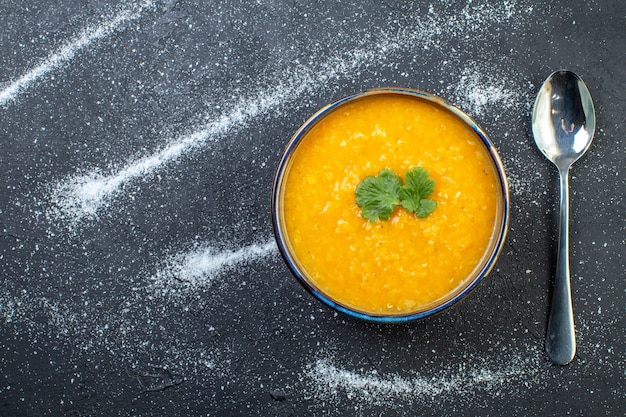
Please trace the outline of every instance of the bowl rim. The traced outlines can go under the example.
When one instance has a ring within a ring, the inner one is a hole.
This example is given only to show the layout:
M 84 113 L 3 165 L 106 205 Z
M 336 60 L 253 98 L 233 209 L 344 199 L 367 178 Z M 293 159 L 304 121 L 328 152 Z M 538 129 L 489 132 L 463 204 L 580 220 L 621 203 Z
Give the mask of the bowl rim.
M 403 323 L 425 318 L 439 313 L 458 303 L 474 290 L 483 279 L 491 272 L 503 248 L 508 230 L 510 211 L 510 197 L 508 183 L 503 163 L 494 145 L 482 128 L 467 114 L 445 99 L 424 91 L 405 87 L 380 87 L 360 91 L 343 97 L 322 107 L 306 120 L 296 131 L 286 145 L 275 173 L 272 189 L 271 202 L 271 217 L 273 233 L 280 253 L 291 272 L 304 288 L 322 303 L 348 316 L 369 322 L 382 323 Z M 442 107 L 450 112 L 473 130 L 480 139 L 488 152 L 495 167 L 502 195 L 502 215 L 491 251 L 487 259 L 471 281 L 453 297 L 424 311 L 396 314 L 383 314 L 367 313 L 345 306 L 326 295 L 309 282 L 304 273 L 298 266 L 286 243 L 287 235 L 281 230 L 282 220 L 279 212 L 281 193 L 281 186 L 285 178 L 286 169 L 296 148 L 310 130 L 329 113 L 346 104 L 367 97 L 386 94 L 397 95 L 421 99 Z

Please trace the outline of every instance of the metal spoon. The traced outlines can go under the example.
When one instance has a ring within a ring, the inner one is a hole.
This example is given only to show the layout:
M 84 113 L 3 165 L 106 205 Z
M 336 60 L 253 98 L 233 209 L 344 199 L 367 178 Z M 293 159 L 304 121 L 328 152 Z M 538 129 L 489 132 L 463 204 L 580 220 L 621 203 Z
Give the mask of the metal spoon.
M 576 347 L 570 280 L 569 258 L 569 170 L 572 164 L 586 152 L 592 141 L 595 129 L 595 112 L 591 96 L 585 84 L 579 76 L 569 71 L 557 71 L 550 75 L 543 84 L 537 96 L 532 115 L 532 129 L 535 142 L 541 151 L 559 169 L 560 183 L 560 219 L 559 238 L 553 297 L 548 323 L 546 342 L 546 353 L 555 364 L 565 365 L 572 361 L 575 355 Z

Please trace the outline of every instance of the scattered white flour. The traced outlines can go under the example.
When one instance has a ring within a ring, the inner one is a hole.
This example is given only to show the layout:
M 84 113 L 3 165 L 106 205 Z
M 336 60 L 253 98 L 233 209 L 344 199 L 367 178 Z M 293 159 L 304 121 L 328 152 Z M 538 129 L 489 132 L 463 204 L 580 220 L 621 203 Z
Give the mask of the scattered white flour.
M 513 157 L 502 157 L 506 172 L 510 191 L 513 196 L 523 197 L 533 204 L 538 205 L 541 200 L 546 198 L 547 191 L 552 185 L 549 179 L 545 178 L 538 168 L 533 166 L 527 161 L 522 161 Z M 530 138 L 528 143 L 524 145 L 530 147 L 534 146 Z M 538 160 L 544 162 L 547 167 L 548 161 Z M 550 165 L 549 169 L 553 168 Z
M 20 333 L 25 332 L 36 347 L 36 341 L 48 338 L 66 343 L 78 352 L 105 352 L 116 357 L 123 364 L 130 367 L 155 366 L 170 368 L 192 374 L 202 374 L 206 371 L 228 373 L 228 368 L 222 369 L 223 360 L 219 357 L 225 349 L 209 349 L 191 345 L 176 334 L 167 335 L 168 339 L 163 358 L 153 364 L 147 363 L 146 359 L 154 348 L 155 341 L 150 339 L 151 329 L 162 324 L 164 320 L 163 313 L 167 314 L 146 301 L 140 306 L 133 306 L 128 300 L 128 294 L 120 294 L 118 300 L 122 309 L 111 315 L 101 310 L 101 300 L 86 300 L 80 309 L 49 297 L 34 294 L 25 290 L 17 296 L 8 294 L 4 289 L 0 288 L 0 320 L 5 324 L 16 326 Z M 215 332 L 215 327 L 205 326 L 207 332 Z
M 508 22 L 510 30 L 514 28 L 513 23 L 522 23 L 516 17 L 530 14 L 534 10 L 532 5 L 525 6 L 523 3 L 516 0 L 504 0 L 496 3 L 492 2 L 480 3 L 468 1 L 467 4 L 459 14 L 450 17 L 449 26 L 465 33 L 470 32 L 479 32 L 484 29 L 486 24 Z
M 540 369 L 536 357 L 536 352 L 526 352 L 525 357 L 519 356 L 506 359 L 498 357 L 499 364 L 474 359 L 466 363 L 442 369 L 429 369 L 430 375 L 421 375 L 417 373 L 411 376 L 401 376 L 397 374 L 380 374 L 374 370 L 368 372 L 362 371 L 357 372 L 346 369 L 336 364 L 332 355 L 320 354 L 317 360 L 307 365 L 304 372 L 317 399 L 336 399 L 343 397 L 363 404 L 392 406 L 400 401 L 404 403 L 419 403 L 423 402 L 436 403 L 438 397 L 453 396 L 458 399 L 469 396 L 479 391 L 487 392 L 491 395 L 498 396 L 504 390 L 510 389 L 512 380 L 526 387 L 537 380 Z
M 296 65 L 291 74 L 281 74 L 281 78 L 273 82 L 267 90 L 258 91 L 256 95 L 239 97 L 232 106 L 220 106 L 229 109 L 216 119 L 195 128 L 192 133 L 168 141 L 164 147 L 151 155 L 131 160 L 125 164 L 114 164 L 123 168 L 112 168 L 109 174 L 102 174 L 102 167 L 87 173 L 78 173 L 49 186 L 50 199 L 54 206 L 49 212 L 50 218 L 65 220 L 71 227 L 85 218 L 97 218 L 98 211 L 120 193 L 123 184 L 139 178 L 153 175 L 186 154 L 203 147 L 238 128 L 242 128 L 253 119 L 290 104 L 335 80 L 351 77 L 361 69 L 382 66 L 389 63 L 389 57 L 398 51 L 409 51 L 440 47 L 442 33 L 448 36 L 464 36 L 468 31 L 481 30 L 491 22 L 500 22 L 511 17 L 514 2 L 508 2 L 504 12 L 497 8 L 482 6 L 477 8 L 465 7 L 466 18 L 453 17 L 442 21 L 434 11 L 422 20 L 418 20 L 413 27 L 391 32 L 384 32 L 376 38 L 360 40 L 361 46 L 348 51 L 331 53 L 321 64 Z M 503 87 L 506 81 L 497 82 L 482 79 L 480 75 L 473 73 L 471 67 L 464 73 L 458 86 L 452 88 L 455 97 L 473 111 L 479 113 L 485 112 L 488 106 L 510 106 L 515 93 Z
M 511 90 L 511 83 L 506 80 L 484 71 L 484 69 L 476 62 L 468 62 L 465 66 L 460 78 L 458 84 L 449 87 L 455 104 L 474 117 L 478 116 L 481 117 L 485 116 L 487 112 L 491 112 L 496 121 L 502 117 L 509 117 L 509 110 L 523 102 L 524 95 L 517 91 Z
M 65 65 L 74 58 L 77 53 L 87 48 L 96 42 L 108 36 L 113 33 L 124 23 L 139 18 L 144 10 L 152 8 L 155 2 L 151 0 L 147 0 L 138 5 L 134 5 L 120 12 L 107 21 L 97 26 L 90 26 L 86 27 L 75 37 L 71 39 L 59 48 L 51 53 L 46 59 L 42 60 L 39 64 L 17 79 L 11 82 L 4 88 L 0 92 L 0 107 L 8 105 L 11 102 L 15 101 L 18 95 L 26 91 L 29 87 L 47 74 L 60 68 Z
M 189 252 L 181 253 L 172 256 L 164 262 L 165 266 L 152 277 L 156 288 L 163 287 L 170 287 L 177 282 L 187 288 L 191 289 L 210 286 L 215 277 L 239 265 L 258 261 L 277 254 L 278 250 L 274 239 L 268 239 L 265 243 L 253 244 L 234 250 L 220 250 L 207 244 L 203 244 Z

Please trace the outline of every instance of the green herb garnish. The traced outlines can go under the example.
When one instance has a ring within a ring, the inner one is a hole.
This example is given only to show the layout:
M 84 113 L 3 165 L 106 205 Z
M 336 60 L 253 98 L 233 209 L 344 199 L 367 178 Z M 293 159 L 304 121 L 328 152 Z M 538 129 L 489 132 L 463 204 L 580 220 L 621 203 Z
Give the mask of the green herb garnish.
M 372 222 L 376 221 L 377 219 L 386 220 L 392 215 L 394 209 L 400 202 L 399 192 L 402 186 L 402 180 L 391 169 L 383 169 L 376 177 L 370 176 L 366 177 L 356 188 L 356 204 L 362 208 L 362 216 Z
M 356 204 L 362 208 L 362 216 L 369 221 L 386 220 L 390 218 L 396 206 L 400 205 L 408 211 L 421 218 L 426 217 L 432 213 L 436 207 L 436 202 L 428 197 L 434 192 L 435 182 L 429 176 L 425 169 L 418 167 L 406 172 L 404 186 L 401 178 L 390 169 L 384 169 L 376 176 L 368 176 L 356 187 Z
M 401 205 L 408 211 L 416 214 L 418 217 L 423 218 L 432 213 L 436 206 L 435 200 L 425 198 L 434 193 L 435 181 L 429 177 L 428 171 L 420 167 L 412 169 L 405 174 L 405 184 L 400 190 Z

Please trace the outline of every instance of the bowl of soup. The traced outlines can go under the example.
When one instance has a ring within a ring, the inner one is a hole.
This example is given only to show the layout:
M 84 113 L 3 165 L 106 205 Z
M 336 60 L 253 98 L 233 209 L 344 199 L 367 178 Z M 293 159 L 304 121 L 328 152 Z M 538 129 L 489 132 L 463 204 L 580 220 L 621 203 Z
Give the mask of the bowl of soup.
M 423 91 L 401 88 L 382 88 L 360 92 L 341 99 L 320 109 L 299 128 L 287 144 L 277 169 L 272 192 L 272 219 L 274 232 L 280 252 L 294 276 L 317 299 L 336 310 L 356 318 L 376 322 L 404 322 L 423 318 L 447 309 L 468 295 L 494 267 L 506 237 L 509 215 L 509 192 L 503 164 L 493 144 L 482 129 L 467 115 L 443 99 Z M 384 172 L 394 172 L 401 187 L 409 183 L 409 171 L 424 170 L 432 182 L 428 197 L 434 207 L 427 216 L 418 215 L 398 204 L 383 218 L 366 218 L 362 202 L 357 203 L 357 188 Z

